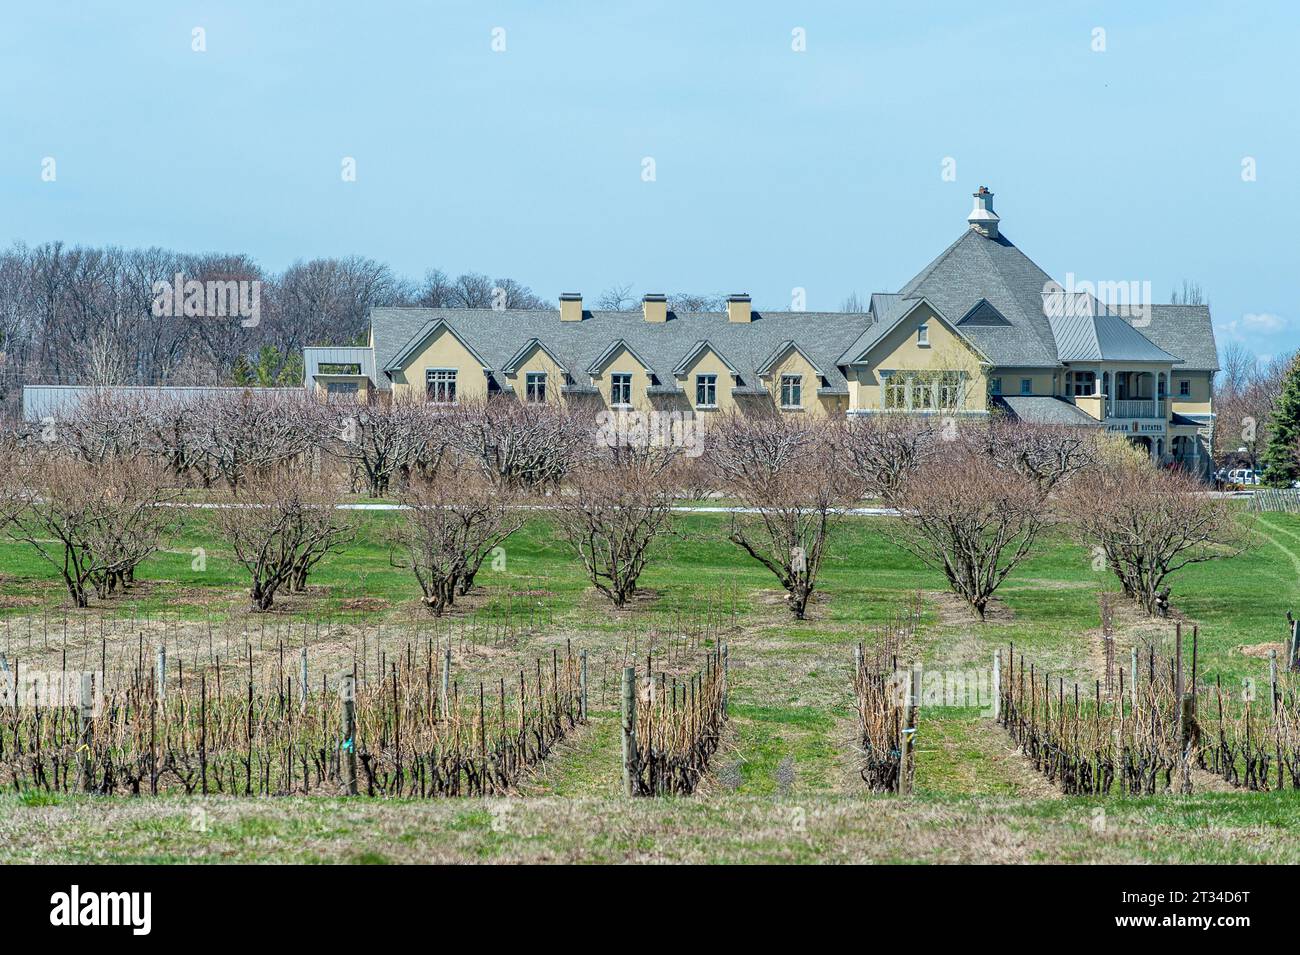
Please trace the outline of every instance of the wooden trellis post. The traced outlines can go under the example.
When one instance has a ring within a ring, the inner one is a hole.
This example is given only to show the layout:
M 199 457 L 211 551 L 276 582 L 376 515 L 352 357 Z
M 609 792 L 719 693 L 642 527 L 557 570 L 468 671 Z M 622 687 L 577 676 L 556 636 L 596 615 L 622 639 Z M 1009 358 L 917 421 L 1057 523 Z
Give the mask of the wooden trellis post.
M 358 795 L 357 776 L 357 765 L 355 731 L 355 678 L 350 674 L 345 674 L 342 679 L 340 689 L 340 696 L 342 704 L 343 741 L 345 778 L 348 795 Z
M 444 652 L 441 693 L 441 704 L 442 716 L 444 720 L 449 719 L 449 707 L 450 679 L 452 655 L 450 640 Z
M 729 648 L 727 643 L 723 640 L 721 647 L 722 687 L 721 686 L 722 710 L 724 716 L 728 714 L 729 700 Z
M 623 669 L 621 691 L 621 717 L 622 739 L 623 777 L 624 793 L 629 797 L 634 795 L 634 777 L 640 774 L 636 773 L 637 753 L 636 730 L 636 672 L 634 666 L 628 666 Z
M 308 673 L 308 652 L 305 646 L 300 650 L 300 711 L 305 713 L 307 706 L 309 690 Z
M 999 719 L 1000 713 L 1001 683 L 1001 656 L 1000 649 L 994 651 L 993 655 L 992 670 L 992 682 L 993 704 L 992 718 L 995 722 Z
M 584 648 L 580 654 L 580 719 L 584 721 L 588 718 L 588 651 Z
M 913 787 L 914 745 L 913 737 L 915 732 L 921 668 L 915 667 L 907 671 L 904 688 L 905 703 L 903 717 L 903 725 L 900 740 L 899 795 L 910 795 Z
M 89 792 L 93 790 L 93 728 L 95 684 L 92 673 L 82 673 L 78 711 L 79 725 L 79 771 L 82 791 Z
M 157 649 L 156 670 L 156 683 L 157 699 L 160 703 L 165 701 L 166 693 L 166 675 L 167 669 L 166 648 L 165 644 L 160 644 Z

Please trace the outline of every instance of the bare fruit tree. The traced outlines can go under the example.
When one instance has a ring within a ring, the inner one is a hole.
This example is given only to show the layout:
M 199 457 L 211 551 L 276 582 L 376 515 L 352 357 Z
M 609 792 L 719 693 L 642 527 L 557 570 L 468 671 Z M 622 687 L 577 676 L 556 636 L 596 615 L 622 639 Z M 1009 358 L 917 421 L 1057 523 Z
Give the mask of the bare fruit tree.
M 899 543 L 927 565 L 942 572 L 954 593 L 965 601 L 980 620 L 986 619 L 988 603 L 1000 585 L 1030 555 L 1042 532 L 1056 521 L 1050 494 L 1084 465 L 1088 443 L 1076 444 L 1077 435 L 1048 430 L 1030 435 L 1033 425 L 1017 423 L 1015 434 L 996 424 L 968 423 L 942 443 L 924 469 L 912 475 L 886 500 L 899 511 Z
M 901 413 L 883 412 L 876 414 L 848 417 L 836 425 L 833 439 L 843 450 L 854 471 L 862 482 L 866 493 L 876 497 L 886 498 L 894 494 L 908 478 L 922 467 L 936 446 L 937 438 L 928 418 Z
M 287 390 L 286 394 L 247 390 L 230 394 L 213 394 L 195 404 L 191 439 L 194 443 L 194 453 L 211 475 L 221 478 L 229 489 L 237 493 L 245 479 L 265 474 L 279 465 L 304 459 L 314 448 L 315 429 L 312 406 L 302 393 Z
M 302 469 L 281 469 L 250 475 L 244 479 L 238 496 L 221 501 L 216 513 L 218 530 L 250 577 L 250 610 L 269 611 L 280 590 L 304 589 L 309 571 L 328 554 L 338 551 L 355 537 L 354 512 L 337 508 L 337 488 L 328 482 L 312 480 Z
M 0 517 L 6 517 L 6 531 L 12 540 L 28 544 L 59 572 L 74 608 L 87 608 L 91 591 L 103 600 L 132 583 L 137 565 L 154 552 L 177 523 L 179 512 L 168 506 L 178 493 L 166 484 L 166 472 L 154 462 L 143 458 L 111 458 L 94 463 L 64 456 L 37 455 L 14 463 L 7 471 Z
M 638 583 L 661 538 L 673 531 L 672 511 L 677 483 L 674 467 L 677 451 L 669 446 L 626 446 L 604 450 L 568 475 L 563 492 L 555 498 L 555 520 L 559 536 L 574 550 L 593 586 L 621 609 L 637 591 Z
M 1249 542 L 1250 532 L 1245 516 L 1238 514 L 1231 500 L 1211 497 L 1197 477 L 1180 471 L 1156 470 L 1147 460 L 1129 455 L 1109 455 L 1102 465 L 1089 470 L 1072 488 L 1071 514 L 1077 539 L 1115 573 L 1125 593 L 1150 615 L 1162 614 L 1167 605 L 1169 576 L 1192 564 L 1233 556 L 1241 552 Z
M 85 461 L 95 463 L 142 453 L 148 448 L 150 399 L 139 392 L 108 389 L 99 389 L 88 393 L 67 407 L 61 408 L 40 423 L 39 438 L 44 445 L 64 451 Z
M 486 477 L 498 486 L 508 488 L 543 488 L 553 486 L 562 479 L 583 452 L 592 446 L 591 423 L 586 416 L 548 401 L 530 402 L 500 396 L 481 401 L 468 402 L 454 409 L 448 420 L 448 440 L 452 449 L 466 462 L 478 467 Z
M 476 472 L 465 473 L 449 470 L 430 480 L 414 478 L 402 493 L 402 502 L 406 507 L 404 524 L 399 531 L 394 564 L 411 569 L 421 589 L 423 604 L 438 617 L 457 599 L 469 592 L 483 563 L 523 525 L 526 514 L 513 496 L 501 492 Z
M 710 436 L 710 455 L 720 488 L 738 500 L 745 510 L 731 514 L 729 539 L 775 575 L 787 593 L 790 610 L 796 619 L 805 619 L 831 531 L 842 509 L 860 498 L 863 486 L 850 470 L 845 453 L 833 438 L 837 431 L 826 424 L 799 416 L 774 414 L 760 417 L 733 415 L 721 421 Z
M 316 419 L 318 426 L 317 440 L 328 451 L 348 464 L 351 469 L 363 477 L 368 495 L 374 499 L 388 494 L 395 478 L 405 477 L 416 465 L 429 463 L 435 467 L 445 449 L 446 436 L 445 417 L 438 407 L 395 394 L 391 400 L 361 403 L 351 396 L 324 401 L 320 404 Z

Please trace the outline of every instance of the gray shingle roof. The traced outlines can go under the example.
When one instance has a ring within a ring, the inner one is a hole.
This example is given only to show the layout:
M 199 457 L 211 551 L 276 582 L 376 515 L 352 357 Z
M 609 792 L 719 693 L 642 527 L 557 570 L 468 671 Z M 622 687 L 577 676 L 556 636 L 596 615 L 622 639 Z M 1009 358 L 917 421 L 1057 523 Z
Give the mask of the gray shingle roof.
M 1051 396 L 997 396 L 992 399 L 994 407 L 1008 412 L 1019 420 L 1034 424 L 1059 425 L 1076 425 L 1094 427 L 1099 425 L 1098 421 L 1065 399 Z
M 371 310 L 376 368 L 390 368 L 401 350 L 442 320 L 466 342 L 498 380 L 522 342 L 537 339 L 572 373 L 578 376 L 614 342 L 622 340 L 647 363 L 661 386 L 671 386 L 684 360 L 705 342 L 734 365 L 745 387 L 755 386 L 762 363 L 785 342 L 795 341 L 820 370 L 835 393 L 847 386 L 840 366 L 857 359 L 924 298 L 949 321 L 995 366 L 1058 368 L 1065 361 L 1116 359 L 1183 362 L 1182 370 L 1217 370 L 1217 355 L 1208 308 L 1201 306 L 1153 306 L 1149 325 L 1135 329 L 1116 316 L 1101 317 L 1089 326 L 1058 325 L 1056 333 L 1043 305 L 1043 292 L 1053 280 L 1003 235 L 992 239 L 969 229 L 895 294 L 873 293 L 869 313 L 755 312 L 753 323 L 730 323 L 725 313 L 670 313 L 667 323 L 646 323 L 640 310 L 621 312 L 585 311 L 582 322 L 561 322 L 557 310 L 498 311 L 486 310 L 384 308 Z M 376 384 L 386 390 L 392 381 L 382 372 Z
M 1003 235 L 991 239 L 969 229 L 902 288 L 900 295 L 906 300 L 925 298 L 954 324 L 969 315 L 972 320 L 957 327 L 995 365 L 1018 367 L 1059 367 L 1052 331 L 1043 308 L 1042 293 L 1051 278 Z M 972 311 L 983 298 L 1007 321 L 1007 325 L 987 324 L 984 310 Z
M 1153 305 L 1149 323 L 1139 329 L 1144 336 L 1159 347 L 1183 360 L 1178 370 L 1219 371 L 1217 348 L 1209 308 L 1204 305 Z
M 862 333 L 839 357 L 838 362 L 843 365 L 855 362 L 872 346 L 892 328 L 915 306 L 916 302 L 906 301 L 900 295 L 889 293 L 872 293 L 868 312 L 873 320 Z
M 537 338 L 573 372 L 580 374 L 616 340 L 622 340 L 644 359 L 663 386 L 675 382 L 674 371 L 683 357 L 705 340 L 737 368 L 746 387 L 759 384 L 756 371 L 781 343 L 795 340 L 821 370 L 829 387 L 840 389 L 848 387 L 835 359 L 866 329 L 871 317 L 862 313 L 788 312 L 754 311 L 752 323 L 729 323 L 726 313 L 670 313 L 667 323 L 647 323 L 640 310 L 623 312 L 589 311 L 582 322 L 561 322 L 558 310 L 494 310 L 379 308 L 371 309 L 376 368 L 389 368 L 396 356 L 432 323 L 442 319 L 498 374 L 526 340 Z M 381 373 L 378 387 L 391 388 L 391 378 Z

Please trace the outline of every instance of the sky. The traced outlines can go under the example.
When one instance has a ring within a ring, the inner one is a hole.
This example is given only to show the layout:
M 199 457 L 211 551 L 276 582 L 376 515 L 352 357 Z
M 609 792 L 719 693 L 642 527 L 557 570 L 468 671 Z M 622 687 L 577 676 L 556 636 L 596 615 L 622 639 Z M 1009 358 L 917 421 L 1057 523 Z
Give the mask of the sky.
M 976 187 L 992 188 L 1003 233 L 1059 281 L 1148 282 L 1158 303 L 1185 280 L 1198 282 L 1211 306 L 1220 348 L 1237 340 L 1264 357 L 1300 348 L 1297 258 L 1300 4 L 1126 3 L 540 2 L 282 2 L 243 0 L 103 3 L 47 1 L 0 6 L 0 242 L 169 247 L 190 252 L 248 252 L 270 271 L 316 256 L 368 255 L 415 279 L 430 267 L 516 278 L 547 299 L 576 290 L 591 300 L 613 284 L 661 292 L 751 293 L 757 306 L 788 307 L 800 288 L 810 310 L 835 310 L 851 292 L 895 291 L 963 232 Z

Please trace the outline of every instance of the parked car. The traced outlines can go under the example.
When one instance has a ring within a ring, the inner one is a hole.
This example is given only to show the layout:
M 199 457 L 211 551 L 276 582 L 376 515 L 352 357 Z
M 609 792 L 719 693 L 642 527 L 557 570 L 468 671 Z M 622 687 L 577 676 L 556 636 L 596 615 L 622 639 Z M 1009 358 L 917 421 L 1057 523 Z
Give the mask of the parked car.
M 1227 482 L 1231 484 L 1235 484 L 1243 486 L 1257 486 L 1260 482 L 1259 475 L 1256 470 L 1248 468 L 1239 468 L 1231 470 L 1228 474 Z

